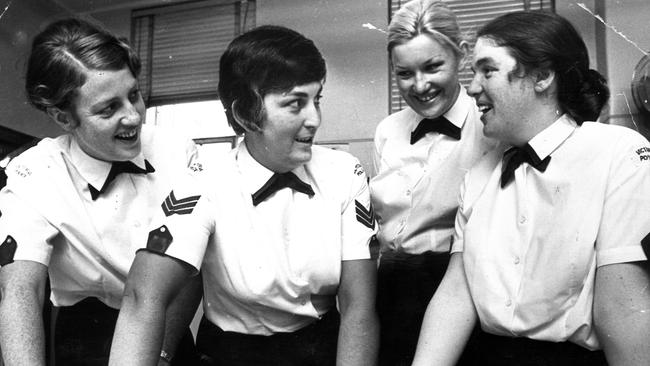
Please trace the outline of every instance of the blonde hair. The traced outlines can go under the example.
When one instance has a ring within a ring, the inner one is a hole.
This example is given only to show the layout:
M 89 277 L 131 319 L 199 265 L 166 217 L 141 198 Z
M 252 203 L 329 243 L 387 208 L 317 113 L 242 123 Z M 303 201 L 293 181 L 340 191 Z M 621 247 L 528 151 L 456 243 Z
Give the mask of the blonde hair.
M 388 42 L 387 49 L 390 54 L 394 47 L 405 43 L 421 34 L 428 34 L 441 43 L 449 45 L 457 55 L 464 55 L 463 51 L 460 47 L 461 42 L 463 41 L 456 16 L 450 8 L 441 1 L 433 0 L 412 0 L 403 5 L 393 16 L 388 28 Z

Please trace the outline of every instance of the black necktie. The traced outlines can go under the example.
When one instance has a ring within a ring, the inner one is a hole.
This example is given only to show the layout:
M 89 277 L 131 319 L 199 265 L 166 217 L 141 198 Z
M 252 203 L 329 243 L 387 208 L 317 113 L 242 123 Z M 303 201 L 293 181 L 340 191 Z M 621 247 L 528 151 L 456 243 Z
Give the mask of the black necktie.
M 314 196 L 314 192 L 309 184 L 306 183 L 301 180 L 292 172 L 285 173 L 276 173 L 256 192 L 252 195 L 253 205 L 256 206 L 274 193 L 284 188 L 291 188 L 299 192 L 306 194 L 310 197 Z
M 139 167 L 131 161 L 123 161 L 113 162 L 111 168 L 107 177 L 102 187 L 98 190 L 90 184 L 88 184 L 89 192 L 90 190 L 92 200 L 96 200 L 99 196 L 101 194 L 105 192 L 109 185 L 118 175 L 122 173 L 143 174 L 151 173 L 155 171 L 152 165 L 145 159 L 145 170 Z
M 461 129 L 449 121 L 445 117 L 441 116 L 436 118 L 432 119 L 425 118 L 420 122 L 416 128 L 411 134 L 411 138 L 410 143 L 413 144 L 423 137 L 429 132 L 437 132 L 448 136 L 457 140 L 460 140 L 461 136 Z
M 504 161 L 502 168 L 501 183 L 501 188 L 504 188 L 508 183 L 514 179 L 514 171 L 524 162 L 528 163 L 539 171 L 544 173 L 552 157 L 548 156 L 543 160 L 541 160 L 532 147 L 528 143 L 522 148 L 514 147 L 509 149 L 505 152 L 503 157 Z

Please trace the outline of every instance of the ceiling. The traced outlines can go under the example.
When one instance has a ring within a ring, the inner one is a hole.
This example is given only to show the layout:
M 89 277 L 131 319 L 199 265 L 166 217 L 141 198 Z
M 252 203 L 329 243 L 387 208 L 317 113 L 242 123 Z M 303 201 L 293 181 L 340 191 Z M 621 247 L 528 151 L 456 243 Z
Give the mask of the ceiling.
M 90 13 L 108 11 L 123 9 L 139 8 L 176 3 L 188 0 L 50 0 L 65 9 L 73 13 Z

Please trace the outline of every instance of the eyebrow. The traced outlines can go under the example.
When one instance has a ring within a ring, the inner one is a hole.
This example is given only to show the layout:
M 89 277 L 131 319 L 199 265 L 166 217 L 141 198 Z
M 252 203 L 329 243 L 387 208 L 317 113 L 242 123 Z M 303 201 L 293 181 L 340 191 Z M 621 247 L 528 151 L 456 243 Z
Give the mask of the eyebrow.
M 474 62 L 474 67 L 478 67 L 477 68 L 489 63 L 493 63 L 494 62 L 492 58 L 488 57 L 484 57 L 479 59 Z

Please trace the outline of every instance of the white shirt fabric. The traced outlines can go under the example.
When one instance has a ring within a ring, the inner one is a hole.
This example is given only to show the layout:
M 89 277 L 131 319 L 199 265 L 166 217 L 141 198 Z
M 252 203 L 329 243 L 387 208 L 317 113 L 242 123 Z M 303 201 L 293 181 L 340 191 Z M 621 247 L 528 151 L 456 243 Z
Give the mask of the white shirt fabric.
M 552 157 L 545 172 L 540 172 L 525 162 L 514 171 L 514 181 L 501 189 L 500 182 L 503 147 L 486 157 L 469 172 L 462 189 L 461 205 L 456 221 L 456 236 L 452 252 L 462 252 L 469 287 L 483 330 L 498 335 L 523 337 L 556 342 L 569 341 L 590 349 L 600 349 L 593 325 L 593 298 L 596 268 L 604 265 L 646 260 L 640 242 L 650 231 L 650 152 L 648 141 L 639 134 L 628 128 L 585 121 L 580 127 L 569 116 L 565 115 L 528 142 L 541 159 Z
M 268 335 L 278 332 L 291 332 L 310 324 L 335 306 L 335 298 L 340 279 L 341 261 L 371 258 L 370 247 L 377 228 L 373 221 L 372 227 L 362 224 L 357 217 L 357 202 L 366 209 L 370 208 L 367 178 L 357 159 L 346 153 L 314 146 L 311 161 L 292 172 L 311 187 L 316 195 L 312 197 L 285 187 L 254 207 L 251 196 L 274 174 L 251 157 L 245 145 L 241 144 L 218 160 L 212 161 L 210 169 L 192 173 L 174 187 L 173 194 L 177 202 L 190 197 L 202 196 L 189 213 L 167 215 L 161 210 L 152 223 L 152 228 L 162 227 L 173 238 L 165 254 L 186 262 L 202 271 L 204 286 L 204 313 L 209 320 L 224 330 L 248 334 Z
M 137 248 L 146 234 L 152 214 L 168 192 L 173 177 L 184 172 L 196 158 L 197 149 L 191 141 L 178 138 L 169 132 L 143 125 L 141 136 L 143 149 L 141 154 L 132 160 L 138 167 L 145 168 L 145 158 L 156 171 L 146 174 L 120 174 L 96 200 L 92 200 L 88 184 L 101 188 L 111 168 L 111 163 L 94 159 L 82 151 L 74 138 L 67 134 L 53 139 L 47 138 L 11 161 L 7 169 L 8 183 L 0 193 L 0 239 L 4 242 L 9 235 L 18 243 L 13 260 L 29 260 L 48 266 L 51 285 L 51 300 L 55 306 L 70 306 L 88 297 L 96 297 L 110 307 L 119 308 L 126 278 Z
M 372 201 L 380 227 L 378 235 L 382 251 L 392 250 L 412 254 L 420 254 L 427 251 L 443 253 L 449 252 L 454 229 L 454 220 L 458 206 L 458 194 L 463 177 L 472 165 L 497 144 L 484 136 L 480 115 L 474 102 L 462 86 L 457 100 L 444 117 L 461 129 L 461 140 L 456 140 L 443 134 L 431 132 L 411 146 L 410 141 L 411 133 L 424 118 L 408 107 L 386 118 L 377 127 L 375 137 L 375 162 L 377 175 L 371 179 L 370 185 Z

